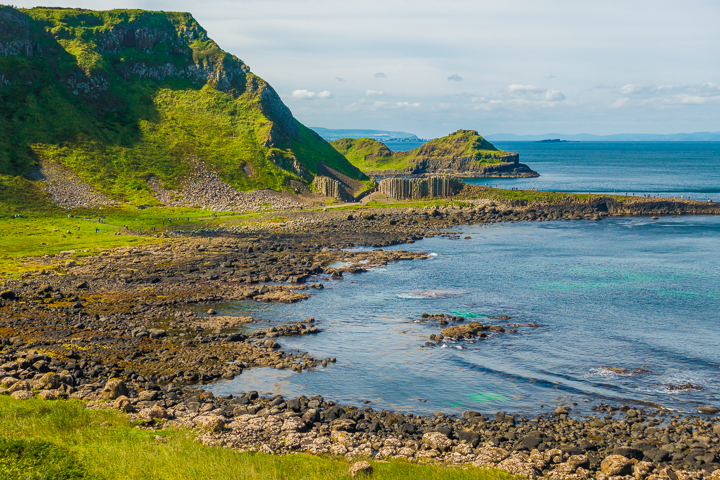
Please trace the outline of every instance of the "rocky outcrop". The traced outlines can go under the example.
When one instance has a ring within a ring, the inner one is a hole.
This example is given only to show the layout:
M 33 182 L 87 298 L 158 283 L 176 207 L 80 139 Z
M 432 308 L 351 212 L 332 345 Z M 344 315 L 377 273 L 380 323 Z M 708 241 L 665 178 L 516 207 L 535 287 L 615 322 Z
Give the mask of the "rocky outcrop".
M 429 197 L 450 197 L 455 195 L 461 190 L 462 182 L 453 178 L 445 177 L 431 177 L 420 179 L 390 178 L 382 180 L 379 184 L 379 191 L 388 196 L 398 200 L 413 199 L 417 199 Z
M 380 142 L 371 138 L 353 139 L 341 139 L 331 142 L 335 149 L 367 174 L 375 176 L 383 176 L 403 174 L 422 175 L 434 175 L 443 174 L 470 177 L 533 177 L 540 176 L 526 165 L 519 163 L 519 154 L 507 152 L 498 149 L 473 130 L 458 130 L 450 135 L 432 140 L 413 150 L 393 152 Z
M 343 201 L 351 201 L 355 198 L 346 191 L 345 187 L 337 180 L 324 176 L 316 176 L 314 183 L 314 188 L 323 195 L 330 197 L 339 199 Z

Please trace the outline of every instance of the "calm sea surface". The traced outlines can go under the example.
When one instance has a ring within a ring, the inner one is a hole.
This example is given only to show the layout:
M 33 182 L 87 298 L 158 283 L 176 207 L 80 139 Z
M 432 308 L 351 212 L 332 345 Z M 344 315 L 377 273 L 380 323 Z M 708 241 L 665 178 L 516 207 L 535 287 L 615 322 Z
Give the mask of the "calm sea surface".
M 533 414 L 551 411 L 557 404 L 576 402 L 581 411 L 601 401 L 616 404 L 643 400 L 690 414 L 700 405 L 720 405 L 720 217 L 667 217 L 654 222 L 648 218 L 626 218 L 595 222 L 546 222 L 457 227 L 462 239 L 433 238 L 393 248 L 435 253 L 430 259 L 396 263 L 337 281 L 321 278 L 327 288 L 295 306 L 244 302 L 217 305 L 219 314 L 249 314 L 267 321 L 252 329 L 314 316 L 323 332 L 314 336 L 278 339 L 284 348 L 298 349 L 320 357 L 337 357 L 337 363 L 311 372 L 296 373 L 265 368 L 248 370 L 237 378 L 210 387 L 217 393 L 236 393 L 252 390 L 289 395 L 318 394 L 344 403 L 360 405 L 367 399 L 374 408 L 400 409 L 423 413 L 442 411 L 453 414 L 468 409 Z M 488 324 L 534 323 L 540 328 L 520 327 L 518 334 L 499 334 L 485 341 L 449 343 L 433 348 L 423 347 L 429 336 L 444 327 L 418 321 L 422 312 L 460 315 Z M 542 173 L 563 170 L 570 162 L 547 154 L 545 145 L 528 145 L 523 160 Z M 690 382 L 703 390 L 673 391 L 670 386 Z M 596 172 L 602 162 L 598 159 L 584 162 L 586 170 Z M 631 374 L 615 373 L 603 367 L 643 372 Z M 571 145 L 557 147 L 577 150 L 598 147 Z M 513 317 L 506 321 L 488 318 L 503 315 Z M 717 147 L 699 145 L 700 151 Z M 520 150 L 501 143 L 500 148 Z
M 469 183 L 497 185 L 501 188 L 537 189 L 547 191 L 562 191 L 580 193 L 608 193 L 662 196 L 720 201 L 720 142 L 580 142 L 558 143 L 516 142 L 495 142 L 499 149 L 519 153 L 521 161 L 540 174 L 540 178 L 528 179 L 487 179 L 465 180 Z M 399 142 L 388 146 L 394 150 L 412 149 L 422 145 Z

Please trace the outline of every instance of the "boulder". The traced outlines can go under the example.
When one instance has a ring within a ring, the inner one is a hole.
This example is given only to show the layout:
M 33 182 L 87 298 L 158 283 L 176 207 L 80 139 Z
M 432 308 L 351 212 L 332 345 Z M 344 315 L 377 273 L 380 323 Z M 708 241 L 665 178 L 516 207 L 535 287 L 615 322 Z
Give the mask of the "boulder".
M 169 414 L 165 408 L 158 406 L 154 406 L 145 408 L 140 411 L 139 414 L 146 421 L 150 422 L 156 419 L 165 419 L 169 418 Z
M 121 396 L 127 396 L 129 392 L 125 383 L 123 380 L 116 378 L 110 378 L 104 387 L 102 393 L 102 398 L 109 400 L 114 400 Z
M 194 420 L 195 425 L 199 426 L 204 430 L 210 432 L 218 433 L 222 431 L 227 423 L 227 418 L 213 415 L 198 416 Z
M 601 462 L 601 471 L 607 475 L 615 476 L 622 475 L 631 475 L 633 464 L 631 460 L 620 455 L 610 455 Z
M 698 413 L 712 415 L 716 414 L 720 411 L 717 407 L 709 406 L 702 406 L 698 408 Z
M 445 434 L 438 432 L 430 432 L 423 435 L 422 442 L 427 445 L 431 448 L 442 452 L 447 451 L 452 447 L 452 442 Z
M 349 471 L 350 475 L 354 478 L 366 476 L 370 476 L 373 474 L 373 470 L 372 466 L 369 462 L 365 461 L 360 461 L 355 463 L 350 467 Z
M 13 399 L 22 400 L 33 399 L 34 395 L 31 391 L 27 390 L 20 390 L 12 393 L 11 396 Z
M 117 409 L 126 413 L 131 413 L 135 411 L 135 409 L 130 401 L 127 396 L 123 395 L 115 399 L 114 406 Z
M 36 396 L 45 400 L 56 400 L 58 397 L 52 391 L 48 390 L 44 390 L 40 392 Z
M 53 390 L 57 389 L 60 385 L 60 377 L 53 372 L 50 372 L 41 377 L 38 383 L 38 388 L 44 390 Z

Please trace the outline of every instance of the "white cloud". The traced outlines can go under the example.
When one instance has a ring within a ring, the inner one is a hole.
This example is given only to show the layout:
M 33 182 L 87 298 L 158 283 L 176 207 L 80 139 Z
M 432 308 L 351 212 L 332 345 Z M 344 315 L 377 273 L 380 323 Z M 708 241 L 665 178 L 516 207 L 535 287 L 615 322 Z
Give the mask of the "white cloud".
M 366 90 L 365 95 L 368 96 L 381 96 L 385 94 L 381 91 L 373 90 Z
M 544 95 L 544 99 L 549 102 L 558 102 L 563 101 L 566 99 L 565 95 L 560 92 L 556 90 L 547 90 Z
M 382 72 L 379 72 L 374 75 L 375 78 L 383 78 L 381 79 L 387 78 L 387 76 L 386 74 Z
M 307 89 L 300 89 L 292 91 L 292 96 L 296 99 L 302 100 L 305 99 L 311 99 L 315 97 L 315 92 L 308 91 Z
M 345 82 L 345 79 L 340 77 L 335 77 L 335 80 L 339 82 Z
M 293 90 L 292 95 L 294 99 L 301 100 L 310 100 L 315 98 L 320 99 L 329 99 L 334 98 L 330 91 L 323 91 L 318 93 L 310 91 L 306 89 Z
M 411 103 L 407 102 L 397 102 L 395 105 L 398 107 L 420 107 L 420 103 L 418 102 Z
M 648 91 L 649 87 L 637 84 L 627 84 L 619 89 L 619 93 L 626 95 L 630 95 L 643 93 Z
M 511 84 L 503 89 L 497 90 L 487 95 L 478 97 L 472 98 L 471 102 L 475 105 L 475 109 L 491 110 L 500 107 L 508 108 L 529 107 L 537 108 L 554 107 L 565 101 L 566 97 L 563 93 L 557 90 L 550 90 L 543 87 L 531 85 Z
M 454 75 L 450 75 L 448 78 L 449 81 L 458 81 L 456 82 L 462 81 L 463 78 L 460 75 L 456 74 L 452 74 Z
M 612 103 L 610 107 L 626 106 L 633 106 L 655 108 L 663 108 L 712 104 L 720 102 L 720 85 L 713 83 L 704 84 L 647 86 L 630 84 L 624 86 L 617 91 L 625 96 Z

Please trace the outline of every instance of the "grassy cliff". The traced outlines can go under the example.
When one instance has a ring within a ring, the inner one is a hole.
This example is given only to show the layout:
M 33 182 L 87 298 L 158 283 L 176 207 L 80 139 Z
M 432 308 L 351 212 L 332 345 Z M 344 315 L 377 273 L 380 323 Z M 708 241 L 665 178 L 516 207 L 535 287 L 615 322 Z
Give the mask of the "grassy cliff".
M 205 162 L 229 184 L 243 191 L 265 188 L 288 189 L 296 182 L 311 185 L 319 161 L 346 175 L 364 180 L 364 176 L 316 133 L 297 122 L 271 86 L 251 72 L 241 60 L 219 48 L 190 14 L 133 10 L 96 11 L 55 8 L 14 9 L 0 6 L 0 191 L 0 202 L 12 202 L 15 191 L 33 190 L 36 184 L 22 180 L 41 162 L 56 162 L 71 169 L 85 182 L 112 199 L 137 203 L 157 204 L 146 181 L 153 177 L 166 188 L 178 188 L 196 160 Z M 42 204 L 42 195 L 36 190 L 31 197 Z
M 392 152 L 383 143 L 369 138 L 355 139 L 342 139 L 331 142 L 332 146 L 363 172 L 377 174 L 408 173 L 414 174 L 435 173 L 487 176 L 508 176 L 530 174 L 531 170 L 518 162 L 518 155 L 499 150 L 475 131 L 469 130 L 458 130 L 450 135 L 429 141 L 417 149 L 403 152 Z

